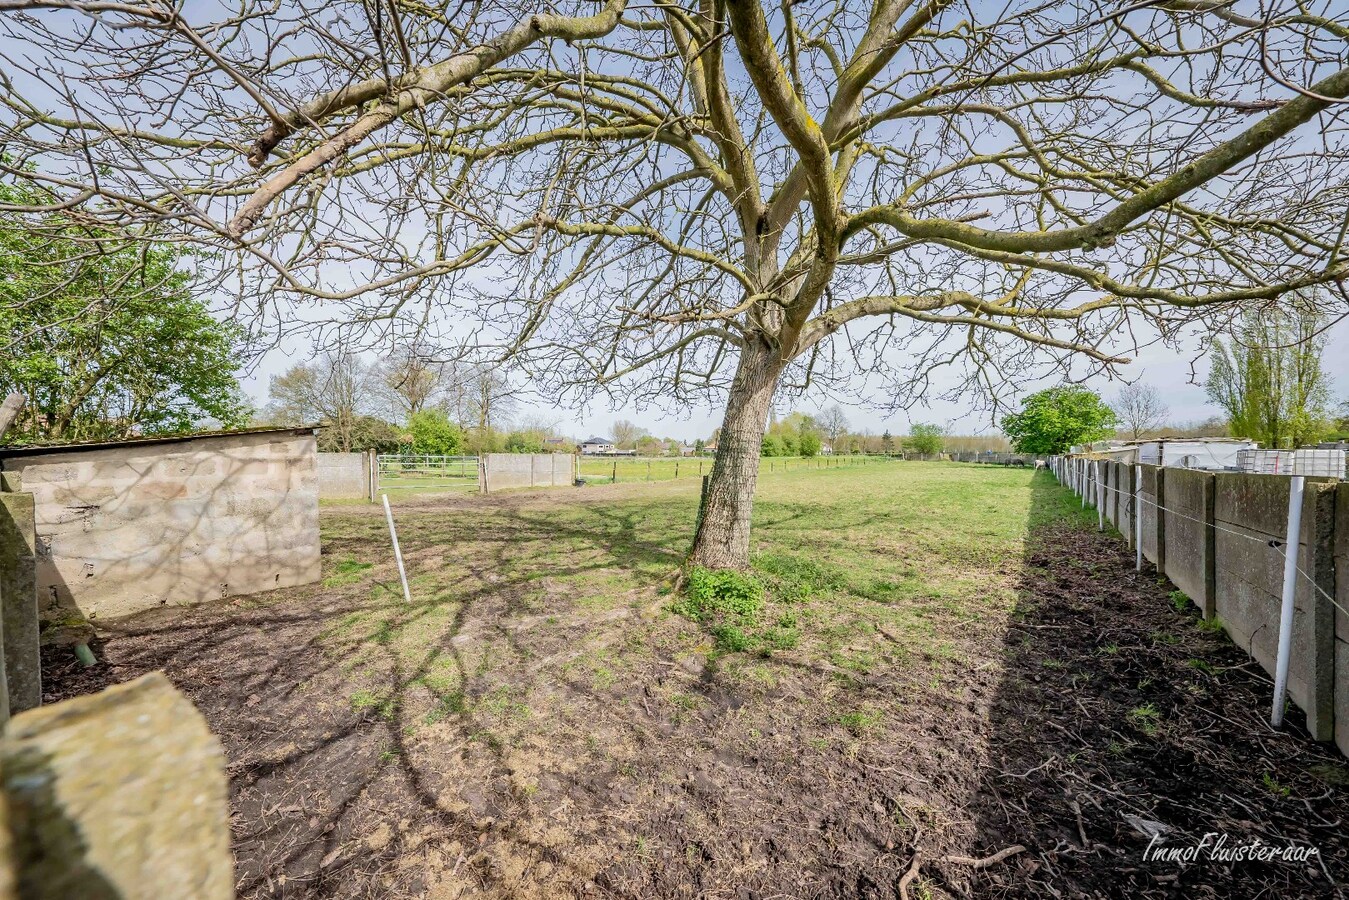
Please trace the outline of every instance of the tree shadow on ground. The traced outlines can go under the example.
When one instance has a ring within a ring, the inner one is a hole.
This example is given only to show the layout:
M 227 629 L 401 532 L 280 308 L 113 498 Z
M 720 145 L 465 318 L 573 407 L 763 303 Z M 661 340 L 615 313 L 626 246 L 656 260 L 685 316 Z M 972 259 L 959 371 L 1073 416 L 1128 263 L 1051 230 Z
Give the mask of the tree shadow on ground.
M 934 867 L 977 897 L 1336 897 L 1349 871 L 1349 769 L 1332 747 L 1311 742 L 1296 709 L 1283 732 L 1267 725 L 1272 685 L 1261 668 L 1221 633 L 1208 629 L 1195 608 L 1147 563 L 1136 573 L 1133 554 L 1116 532 L 1097 532 L 1096 515 L 1046 473 L 1037 473 L 1025 563 L 1005 646 L 1004 673 L 988 714 L 986 774 L 972 796 L 979 845 L 988 853 L 1019 843 L 1028 849 L 1000 865 L 973 871 L 961 866 Z M 1234 862 L 1203 858 L 1178 862 L 1144 858 L 1157 831 L 1157 845 L 1179 848 L 1225 839 L 1230 847 L 1258 840 L 1271 847 L 1314 846 L 1321 854 L 1306 861 Z
M 1173 605 L 1152 571 L 1138 576 L 1117 537 L 1097 534 L 1075 498 L 1044 474 L 1024 473 L 1033 493 L 1025 557 L 976 558 L 992 585 L 1014 587 L 1016 599 L 976 598 L 949 606 L 900 590 L 898 572 L 819 600 L 821 647 L 799 652 L 717 654 L 696 626 L 661 612 L 660 574 L 678 565 L 696 494 L 609 503 L 597 489 L 550 515 L 523 496 L 489 503 L 490 523 L 469 502 L 411 504 L 399 521 L 417 602 L 404 604 L 392 564 L 255 603 L 244 599 L 158 612 L 103 626 L 105 664 L 85 672 L 54 658 L 46 682 L 70 695 L 161 667 L 203 712 L 228 751 L 239 895 L 258 897 L 888 897 L 905 887 L 915 897 L 1323 896 L 1330 887 L 1318 867 L 1151 864 L 1126 814 L 1192 834 L 1220 828 L 1316 843 L 1337 880 L 1345 873 L 1344 790 L 1322 782 L 1344 772 L 1338 757 L 1297 730 L 1275 733 L 1262 724 L 1270 688 L 1255 664 Z M 351 513 L 325 541 L 326 577 L 338 559 L 388 549 L 379 512 Z M 783 534 L 778 550 L 797 553 L 802 509 L 777 504 L 759 534 Z M 840 507 L 832 528 L 887 527 L 873 512 Z M 982 857 L 1019 843 L 1027 849 L 982 869 L 946 856 Z M 618 599 L 600 607 L 582 602 L 591 578 Z M 977 535 L 960 552 L 980 557 Z M 886 621 L 924 627 L 897 633 Z

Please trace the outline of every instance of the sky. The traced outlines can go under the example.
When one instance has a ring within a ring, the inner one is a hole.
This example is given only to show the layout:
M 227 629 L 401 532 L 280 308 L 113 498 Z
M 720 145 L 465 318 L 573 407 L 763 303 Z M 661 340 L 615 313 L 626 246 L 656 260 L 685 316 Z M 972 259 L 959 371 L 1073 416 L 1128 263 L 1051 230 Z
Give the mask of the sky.
M 688 441 L 707 437 L 721 422 L 722 409 L 706 405 L 681 409 L 611 407 L 601 399 L 576 409 L 559 408 L 545 398 L 525 397 L 515 418 L 549 422 L 565 435 L 579 439 L 594 436 L 608 437 L 616 420 L 629 419 L 656 435 Z M 1208 401 L 1201 383 L 1208 373 L 1207 338 L 1191 337 L 1182 354 L 1158 345 L 1143 348 L 1135 362 L 1122 368 L 1123 377 L 1155 386 L 1163 394 L 1173 422 L 1198 421 L 1218 414 L 1219 410 Z M 943 424 L 951 434 L 998 434 L 987 412 L 973 413 L 967 403 L 933 400 L 927 408 L 918 407 L 909 413 L 886 414 L 863 406 L 842 404 L 852 429 L 877 433 L 905 434 L 913 423 Z M 259 359 L 243 381 L 244 388 L 259 406 L 266 404 L 269 378 L 313 357 L 310 346 L 300 338 L 277 346 Z M 1349 319 L 1339 321 L 1329 330 L 1323 361 L 1336 400 L 1349 399 Z M 1110 401 L 1124 383 L 1100 377 L 1083 382 Z M 804 399 L 794 407 L 810 414 L 832 401 Z M 1018 385 L 1021 396 L 1054 384 L 1052 379 Z M 785 415 L 793 410 L 780 402 L 778 415 Z M 936 396 L 944 385 L 938 382 L 931 393 Z
M 579 438 L 610 433 L 615 419 L 630 419 L 658 436 L 690 440 L 707 436 L 721 423 L 721 406 L 702 405 L 685 408 L 612 408 L 603 398 L 579 408 L 561 408 L 548 397 L 525 397 L 515 418 L 549 421 L 562 433 Z M 1145 348 L 1135 362 L 1121 369 L 1124 377 L 1159 387 L 1169 405 L 1173 422 L 1202 420 L 1218 413 L 1206 398 L 1201 382 L 1208 372 L 1204 353 L 1209 342 L 1202 336 L 1194 336 L 1180 351 L 1156 345 Z M 971 404 L 937 399 L 952 382 L 943 383 L 938 376 L 930 392 L 931 402 L 904 413 L 888 413 L 872 407 L 842 404 L 854 430 L 903 434 L 916 422 L 935 423 L 961 434 L 997 433 L 987 412 L 974 412 Z M 311 359 L 314 351 L 305 338 L 297 337 L 281 342 L 250 367 L 243 386 L 258 406 L 266 404 L 268 380 L 294 364 Z M 1338 400 L 1349 396 L 1349 322 L 1340 322 L 1329 332 L 1325 365 L 1333 381 L 1333 393 Z M 0 36 L 0 51 L 23 56 L 43 56 L 42 48 Z M 1122 383 L 1096 377 L 1085 383 L 1110 399 L 1119 391 Z M 22 79 L 24 91 L 34 91 L 34 96 L 55 102 L 55 95 L 32 79 Z M 805 397 L 794 408 L 810 413 L 833 400 Z M 1017 386 L 1022 396 L 1056 381 L 1031 381 Z M 777 413 L 783 416 L 793 409 L 780 403 Z M 1001 10 L 1005 4 L 989 2 L 988 9 Z

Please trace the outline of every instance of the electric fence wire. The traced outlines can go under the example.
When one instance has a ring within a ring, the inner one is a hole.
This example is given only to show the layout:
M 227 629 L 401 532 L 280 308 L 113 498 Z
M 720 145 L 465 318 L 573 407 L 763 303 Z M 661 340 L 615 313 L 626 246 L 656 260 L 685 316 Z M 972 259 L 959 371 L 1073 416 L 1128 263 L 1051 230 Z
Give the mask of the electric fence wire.
M 1256 537 L 1221 525 L 1217 523 L 1195 518 L 1180 511 L 1157 504 L 1154 500 L 1150 500 L 1102 483 L 1092 477 L 1090 480 L 1100 488 L 1128 498 L 1129 502 L 1128 514 L 1132 517 L 1136 513 L 1135 499 L 1158 510 L 1201 525 L 1272 548 L 1281 558 L 1286 559 L 1287 555 L 1283 548 L 1286 542 L 1277 539 Z M 1349 610 L 1343 606 L 1323 588 L 1295 560 L 1294 565 L 1297 573 L 1307 580 L 1313 589 L 1331 603 L 1333 607 L 1348 616 Z M 1055 475 L 1060 484 L 1076 492 L 1076 488 L 1066 484 L 1063 479 Z

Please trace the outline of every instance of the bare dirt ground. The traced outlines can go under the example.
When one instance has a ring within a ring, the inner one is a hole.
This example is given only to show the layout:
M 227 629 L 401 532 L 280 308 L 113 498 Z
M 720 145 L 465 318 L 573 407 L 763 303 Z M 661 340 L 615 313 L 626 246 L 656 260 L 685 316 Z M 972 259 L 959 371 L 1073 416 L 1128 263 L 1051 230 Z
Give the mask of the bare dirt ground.
M 734 653 L 671 609 L 670 580 L 690 530 L 697 484 L 623 485 L 574 492 L 407 502 L 398 511 L 413 580 L 414 604 L 401 602 L 379 510 L 348 506 L 324 512 L 324 584 L 188 609 L 168 609 L 101 626 L 100 666 L 82 671 L 63 650 L 46 658 L 47 701 L 162 669 L 203 711 L 228 755 L 239 894 L 244 897 L 897 897 L 1018 897 L 1334 897 L 1349 877 L 1349 769 L 1335 752 L 1308 741 L 1297 714 L 1285 733 L 1268 729 L 1269 680 L 1245 655 L 1177 606 L 1153 572 L 1137 573 L 1117 536 L 1099 534 L 1047 474 L 902 462 L 884 471 L 796 473 L 765 479 L 756 516 L 756 568 L 770 593 L 768 638 Z M 1218 831 L 1232 840 L 1315 846 L 1321 855 L 1306 862 L 1148 862 L 1145 820 L 1164 824 L 1175 847 Z M 983 867 L 970 863 L 1020 845 L 1025 848 Z

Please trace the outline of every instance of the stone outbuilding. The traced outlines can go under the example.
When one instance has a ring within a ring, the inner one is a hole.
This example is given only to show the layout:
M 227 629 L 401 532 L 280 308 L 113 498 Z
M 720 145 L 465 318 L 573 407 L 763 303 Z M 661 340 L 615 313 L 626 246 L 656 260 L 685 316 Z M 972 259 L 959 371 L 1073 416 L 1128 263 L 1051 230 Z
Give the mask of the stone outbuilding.
M 319 579 L 320 561 L 316 427 L 290 427 L 138 438 L 112 442 L 0 448 L 0 490 L 33 498 L 11 508 L 31 508 L 37 612 L 44 625 L 124 616 L 162 605 L 187 604 L 308 583 Z

